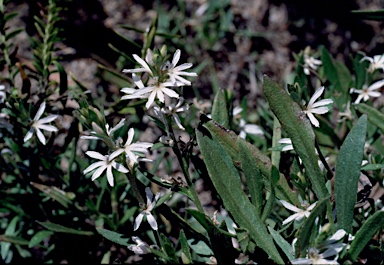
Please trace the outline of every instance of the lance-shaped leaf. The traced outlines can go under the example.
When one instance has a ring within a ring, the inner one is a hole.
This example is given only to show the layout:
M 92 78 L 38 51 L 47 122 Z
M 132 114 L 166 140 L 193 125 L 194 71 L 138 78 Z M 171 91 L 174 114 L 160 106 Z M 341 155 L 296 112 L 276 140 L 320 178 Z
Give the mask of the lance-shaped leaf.
M 264 92 L 271 109 L 279 120 L 282 127 L 288 134 L 289 137 L 292 141 L 293 146 L 296 152 L 302 160 L 308 176 L 312 184 L 312 187 L 316 195 L 320 199 L 328 196 L 328 192 L 325 185 L 325 180 L 318 164 L 318 157 L 315 152 L 315 136 L 311 124 L 299 106 L 291 98 L 286 91 L 279 87 L 276 83 L 265 76 L 264 79 Z
M 368 218 L 363 224 L 356 234 L 354 239 L 351 244 L 350 248 L 348 252 L 349 256 L 352 260 L 352 261 L 356 261 L 357 258 L 360 253 L 364 248 L 366 245 L 379 230 L 383 227 L 384 223 L 384 212 L 382 211 L 378 211 Z
M 49 222 L 41 222 L 37 221 L 37 223 L 38 223 L 47 229 L 55 232 L 59 232 L 72 234 L 83 235 L 87 235 L 89 236 L 95 234 L 91 231 L 81 231 L 76 229 L 70 228 L 57 224 Z
M 256 147 L 240 137 L 232 131 L 226 129 L 213 121 L 209 121 L 204 124 L 202 129 L 207 129 L 209 134 L 215 136 L 220 144 L 229 155 L 232 159 L 233 163 L 238 169 L 242 169 L 239 153 L 239 141 L 244 145 L 243 153 L 246 150 L 247 155 L 251 156 L 253 160 L 260 172 L 263 180 L 265 189 L 270 191 L 270 187 L 271 169 L 272 165 L 271 160 Z M 277 198 L 285 200 L 293 204 L 298 205 L 300 204 L 296 192 L 291 189 L 288 184 L 284 175 L 280 174 L 279 182 L 276 185 L 276 194 Z
M 329 197 L 322 199 L 311 212 L 310 215 L 305 222 L 300 232 L 296 246 L 297 251 L 298 249 L 299 257 L 301 252 L 305 251 L 308 246 L 309 241 L 310 243 L 310 238 L 316 236 L 316 235 L 312 233 L 314 224 L 317 217 L 323 215 L 326 207 L 327 202 L 329 201 Z
M 120 245 L 128 246 L 131 244 L 128 244 L 129 239 L 128 238 L 124 238 L 123 239 L 124 235 L 105 229 L 100 228 L 96 228 L 97 232 L 105 238 L 111 241 Z
M 212 119 L 214 120 L 221 125 L 225 127 L 228 127 L 229 123 L 229 118 L 225 93 L 224 89 L 219 89 L 215 96 L 212 108 Z
M 365 139 L 367 128 L 367 115 L 362 115 L 348 134 L 342 145 L 336 162 L 335 175 L 335 197 L 336 205 L 337 221 L 339 228 L 351 233 L 352 229 L 354 206 L 356 202 L 359 178 L 360 176 L 361 164 L 363 156 Z
M 268 226 L 268 229 L 278 246 L 279 246 L 290 261 L 294 259 L 292 248 L 292 246 L 276 231 L 272 228 L 273 227 Z
M 384 133 L 384 114 L 383 114 L 378 110 L 366 104 L 362 103 L 354 105 L 354 106 L 358 111 L 364 114 L 367 114 L 369 122 L 376 126 Z
M 249 231 L 251 237 L 261 249 L 263 249 L 276 263 L 284 263 L 280 255 L 273 242 L 272 238 L 268 232 L 265 225 L 261 220 L 254 207 L 242 189 L 239 174 L 234 166 L 231 158 L 225 150 L 215 138 L 215 137 L 204 136 L 200 131 L 196 131 L 197 139 L 202 154 L 210 177 L 217 191 L 222 198 L 226 209 L 230 212 L 237 224 Z
M 32 185 L 38 189 L 43 192 L 48 196 L 54 200 L 55 200 L 65 207 L 66 208 L 68 208 L 69 205 L 73 203 L 72 202 L 69 198 L 70 197 L 70 193 L 64 192 L 65 191 L 59 189 L 56 187 L 47 186 L 42 184 L 31 182 L 31 186 Z

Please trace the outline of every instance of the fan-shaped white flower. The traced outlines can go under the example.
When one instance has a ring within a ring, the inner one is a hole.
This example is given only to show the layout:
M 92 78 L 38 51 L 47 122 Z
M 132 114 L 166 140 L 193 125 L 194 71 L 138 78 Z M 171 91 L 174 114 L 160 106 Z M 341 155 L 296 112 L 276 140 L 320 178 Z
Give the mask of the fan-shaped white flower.
M 40 119 L 46 107 L 46 103 L 44 101 L 39 108 L 33 120 L 30 128 L 24 138 L 24 142 L 28 141 L 32 136 L 34 131 L 36 131 L 36 134 L 40 142 L 44 145 L 46 144 L 46 140 L 44 134 L 40 131 L 43 130 L 49 131 L 51 132 L 55 132 L 59 130 L 54 126 L 45 124 L 51 122 L 54 120 L 59 116 L 57 115 L 51 115 L 44 118 Z
M 120 121 L 116 126 L 115 126 L 110 129 L 109 123 L 105 125 L 106 131 L 108 136 L 111 136 L 115 131 L 119 129 L 123 126 L 124 126 L 125 118 L 121 120 Z M 94 131 L 92 131 L 89 133 L 94 135 L 87 136 L 89 135 L 85 135 L 80 137 L 81 139 L 92 140 L 101 140 L 101 138 L 97 136 L 93 136 L 98 133 Z
M 316 100 L 320 97 L 324 90 L 324 86 L 322 86 L 318 88 L 310 99 L 306 108 L 307 109 L 302 112 L 306 113 L 311 122 L 314 126 L 319 127 L 319 122 L 315 117 L 313 114 L 323 114 L 329 111 L 328 107 L 323 107 L 326 105 L 332 104 L 334 100 L 330 99 L 324 99 L 319 101 L 315 103 Z
M 151 248 L 158 249 L 160 248 L 156 245 L 152 245 L 150 246 L 139 238 L 139 237 L 134 236 L 132 237 L 133 241 L 138 245 L 132 245 L 128 246 L 128 249 L 132 251 L 136 254 L 140 255 L 147 254 L 151 253 Z
M 377 90 L 384 86 L 384 79 L 374 83 L 369 86 L 368 86 L 365 84 L 364 84 L 362 89 L 360 90 L 353 88 L 350 89 L 350 93 L 357 93 L 359 94 L 357 98 L 354 103 L 356 104 L 360 103 L 361 100 L 367 101 L 370 97 L 380 97 L 381 95 L 381 93 L 375 90 Z
M 149 65 L 154 65 L 154 63 L 152 57 L 152 51 L 149 49 L 148 48 L 146 55 L 145 61 L 135 54 L 133 54 L 133 58 L 142 66 L 142 68 L 130 69 L 125 69 L 124 68 L 123 73 L 134 73 L 147 72 L 151 75 L 153 75 L 153 73 Z
M 6 98 L 5 87 L 4 85 L 0 85 L 0 103 L 3 103 L 4 102 Z
M 186 105 L 182 106 L 182 105 L 184 102 L 184 98 L 182 97 L 180 97 L 176 105 L 174 104 L 173 103 L 166 107 L 161 110 L 164 114 L 168 115 L 172 115 L 173 118 L 178 127 L 182 130 L 186 130 L 185 129 L 182 125 L 179 117 L 177 113 L 186 111 L 189 109 L 189 105 Z
M 151 212 L 160 196 L 160 192 L 156 194 L 154 199 L 152 202 L 153 197 L 153 193 L 151 191 L 149 187 L 145 188 L 147 202 L 142 212 L 136 217 L 134 225 L 134 231 L 136 231 L 139 227 L 142 221 L 144 216 L 146 216 L 148 222 L 153 230 L 158 230 L 158 226 L 156 220 L 152 214 L 151 213 Z
M 124 166 L 120 164 L 115 161 L 116 155 L 110 154 L 112 155 L 103 155 L 97 152 L 93 151 L 87 151 L 86 154 L 91 157 L 100 160 L 100 161 L 94 163 L 87 167 L 83 172 L 83 174 L 86 174 L 96 169 L 98 169 L 93 173 L 92 177 L 92 181 L 93 181 L 99 177 L 100 177 L 104 170 L 107 170 L 107 179 L 109 184 L 113 187 L 114 185 L 114 178 L 112 172 L 112 167 L 122 173 L 126 173 L 129 171 Z
M 185 63 L 178 66 L 176 66 L 179 61 L 181 52 L 178 48 L 174 54 L 173 58 L 171 63 L 168 62 L 164 65 L 162 70 L 166 70 L 167 73 L 170 79 L 171 83 L 176 84 L 177 82 L 178 81 L 186 85 L 191 85 L 191 82 L 180 76 L 197 76 L 197 74 L 192 72 L 186 72 L 182 70 L 184 70 L 192 67 L 192 63 Z
M 310 211 L 316 206 L 317 202 L 316 202 L 309 206 L 304 209 L 300 209 L 284 200 L 280 200 L 280 201 L 284 207 L 296 213 L 292 215 L 285 219 L 282 224 L 284 225 L 294 220 L 300 221 L 302 218 L 306 217 L 308 218 L 310 214 Z
M 240 119 L 239 124 L 240 131 L 239 136 L 245 140 L 246 134 L 259 135 L 264 135 L 264 133 L 260 126 L 253 124 L 246 124 L 246 122 L 244 119 Z
M 132 143 L 134 135 L 134 130 L 135 129 L 131 128 L 128 130 L 128 134 L 126 143 L 120 148 L 119 148 L 111 154 L 111 156 L 116 157 L 124 152 L 125 152 L 127 159 L 129 160 L 128 163 L 131 167 L 134 164 L 138 163 L 138 158 L 148 152 L 148 148 L 152 147 L 153 143 L 144 142 L 140 142 Z
M 292 142 L 290 138 L 282 138 L 277 142 L 279 143 L 284 145 L 284 146 L 281 151 L 287 151 L 294 150 Z
M 306 54 L 304 54 L 304 72 L 306 75 L 310 75 L 310 69 L 317 70 L 317 67 L 321 65 L 322 63 L 322 61 L 314 58 L 315 57 L 310 56 Z
M 377 69 L 381 69 L 384 70 L 384 56 L 382 55 L 376 55 L 372 57 L 365 56 L 359 61 L 362 62 L 366 60 L 370 62 L 370 65 L 368 69 L 369 72 L 373 72 Z

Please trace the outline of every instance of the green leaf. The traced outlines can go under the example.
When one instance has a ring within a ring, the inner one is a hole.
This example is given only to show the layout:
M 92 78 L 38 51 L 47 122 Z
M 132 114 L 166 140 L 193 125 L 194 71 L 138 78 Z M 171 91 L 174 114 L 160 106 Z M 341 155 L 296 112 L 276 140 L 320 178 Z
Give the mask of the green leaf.
M 216 94 L 214 100 L 212 108 L 212 119 L 216 121 L 219 124 L 225 127 L 228 127 L 229 123 L 229 118 L 226 99 L 225 92 L 223 89 L 219 89 Z
M 367 164 L 363 166 L 362 165 L 361 170 L 367 170 L 365 171 L 372 170 L 377 170 L 382 169 L 384 168 L 384 164 Z
M 186 236 L 183 229 L 180 231 L 179 240 L 181 245 L 182 255 L 181 257 L 183 261 L 183 264 L 189 264 L 193 263 L 193 261 L 192 257 Z
M 197 141 L 202 153 L 210 177 L 216 189 L 223 200 L 225 207 L 232 215 L 237 223 L 242 227 L 248 229 L 249 232 L 254 241 L 270 256 L 270 258 L 279 263 L 284 263 L 278 252 L 265 226 L 255 211 L 255 207 L 251 203 L 243 191 L 241 186 L 241 182 L 238 173 L 233 165 L 232 160 L 225 150 L 215 138 L 210 139 L 208 136 L 204 136 L 200 131 L 196 131 Z
M 2 234 L 4 235 L 0 235 L 0 241 L 5 242 L 7 242 L 20 245 L 28 245 L 29 241 L 23 238 L 16 236 L 8 235 Z
M 366 76 L 366 72 L 369 64 L 368 60 L 364 60 L 363 62 L 360 62 L 363 57 L 364 56 L 360 54 L 358 52 L 353 60 L 353 66 L 355 74 L 355 81 L 356 79 L 355 88 L 358 89 L 362 89 L 363 85 L 365 81 Z
M 342 145 L 336 162 L 335 173 L 335 195 L 337 219 L 339 228 L 351 233 L 352 229 L 354 206 L 356 202 L 358 185 L 358 181 L 360 176 L 361 164 L 363 156 L 367 127 L 367 115 L 362 115 L 348 134 Z
M 384 212 L 382 211 L 377 211 L 365 221 L 361 227 L 357 232 L 353 241 L 352 242 L 349 250 L 348 253 L 352 261 L 356 261 L 359 255 L 366 245 L 380 229 L 382 229 L 384 222 Z
M 129 244 L 128 243 L 129 239 L 125 238 L 121 238 L 126 236 L 123 235 L 106 229 L 98 228 L 96 228 L 97 232 L 104 237 L 109 240 L 120 245 L 127 246 L 131 245 Z
M 193 251 L 197 254 L 207 256 L 212 256 L 213 254 L 212 250 L 209 247 L 206 243 L 202 241 L 198 241 L 196 244 L 192 244 L 192 241 L 193 243 L 194 239 L 189 239 L 188 242 L 189 245 Z
M 321 58 L 323 65 L 323 69 L 324 67 L 325 74 L 330 82 L 333 84 L 335 84 L 338 80 L 338 73 L 333 61 L 333 59 L 331 55 L 324 46 L 321 49 Z
M 270 186 L 270 178 L 272 163 L 268 156 L 264 154 L 256 147 L 240 137 L 232 131 L 226 129 L 220 125 L 213 121 L 208 121 L 210 122 L 205 122 L 202 131 L 207 130 L 206 134 L 214 135 L 220 144 L 230 156 L 234 165 L 241 170 L 241 163 L 239 155 L 239 149 L 238 142 L 241 142 L 245 144 L 249 152 L 252 156 L 260 172 L 264 182 L 264 186 L 269 192 Z M 288 184 L 284 175 L 280 175 L 280 179 L 276 186 L 276 195 L 279 199 L 283 199 L 296 205 L 300 204 L 296 192 L 291 189 Z
M 65 192 L 61 190 L 56 187 L 52 187 L 37 183 L 31 182 L 31 185 L 38 189 L 48 196 L 49 197 L 58 202 L 66 208 L 68 208 L 69 204 L 72 204 L 72 201 L 66 196 L 66 192 Z
M 38 223 L 47 229 L 55 232 L 59 232 L 72 234 L 83 235 L 87 235 L 89 236 L 95 234 L 91 231 L 81 231 L 63 226 L 61 225 L 49 222 L 41 222 L 37 221 Z
M 378 110 L 366 104 L 362 103 L 354 105 L 354 107 L 360 112 L 367 115 L 368 117 L 369 122 L 376 126 L 384 133 L 384 114 L 383 114 Z
M 66 72 L 64 68 L 59 62 L 55 61 L 53 61 L 53 63 L 56 67 L 59 73 L 60 80 L 59 87 L 59 94 L 62 95 L 67 91 L 68 87 L 67 73 Z
M 379 9 L 381 10 L 352 10 L 351 12 L 352 16 L 358 19 L 369 20 L 383 21 L 384 19 L 384 9 Z
M 176 256 L 175 248 L 173 246 L 169 239 L 162 233 L 161 232 L 160 237 L 162 248 L 167 255 L 168 259 L 171 263 L 178 263 L 178 259 Z
M 294 149 L 301 159 L 306 170 L 308 176 L 312 184 L 312 187 L 318 199 L 319 198 L 323 198 L 328 196 L 328 192 L 325 185 L 325 179 L 318 165 L 318 157 L 315 152 L 315 136 L 310 122 L 301 109 L 291 98 L 286 91 L 281 88 L 273 81 L 266 76 L 264 78 L 264 92 L 271 109 L 279 120 L 282 127 L 287 133 L 293 144 Z
M 264 199 L 263 198 L 264 195 L 263 190 L 264 183 L 259 169 L 257 166 L 257 161 L 255 161 L 255 157 L 250 153 L 248 148 L 244 141 L 238 141 L 239 151 L 242 168 L 244 173 L 249 191 L 252 199 L 252 203 L 256 208 L 256 213 L 261 217 L 261 213 Z
M 38 245 L 39 243 L 48 237 L 54 234 L 54 232 L 45 230 L 44 230 L 37 232 L 30 240 L 28 246 L 30 248 L 31 248 Z
M 266 204 L 265 205 L 263 212 L 261 216 L 261 220 L 264 222 L 268 217 L 271 212 L 272 211 L 275 204 L 275 190 L 276 184 L 279 180 L 280 176 L 279 172 L 276 166 L 272 165 L 271 171 L 270 186 L 270 191 L 268 199 Z
M 292 253 L 292 247 L 279 233 L 275 231 L 272 227 L 268 226 L 268 229 L 270 233 L 274 239 L 276 243 L 281 249 L 290 261 L 291 261 L 295 258 Z
M 187 212 L 191 214 L 207 231 L 210 239 L 211 245 L 214 255 L 217 260 L 218 264 L 224 263 L 228 260 L 233 260 L 237 257 L 233 250 L 231 238 L 234 236 L 226 231 L 215 225 L 209 217 L 203 213 L 193 209 L 187 209 Z
M 308 247 L 309 240 L 313 235 L 312 233 L 316 218 L 323 215 L 326 208 L 326 206 L 329 201 L 329 196 L 319 201 L 315 207 L 311 212 L 309 216 L 305 222 L 300 232 L 296 246 L 299 248 L 297 248 L 299 255 L 300 257 L 300 253 L 306 250 Z

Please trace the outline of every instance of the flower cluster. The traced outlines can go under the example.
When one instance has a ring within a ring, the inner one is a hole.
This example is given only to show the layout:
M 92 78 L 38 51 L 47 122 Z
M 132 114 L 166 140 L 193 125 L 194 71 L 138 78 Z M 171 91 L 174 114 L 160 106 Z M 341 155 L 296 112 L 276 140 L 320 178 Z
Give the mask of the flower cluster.
M 172 98 L 179 98 L 179 94 L 171 88 L 175 87 L 179 87 L 192 84 L 182 76 L 197 76 L 197 74 L 195 73 L 183 71 L 192 67 L 192 64 L 186 63 L 176 66 L 180 59 L 180 50 L 176 51 L 171 62 L 167 61 L 166 58 L 164 48 L 159 53 L 155 53 L 148 49 L 145 60 L 141 59 L 138 55 L 134 54 L 133 58 L 140 64 L 141 68 L 131 69 L 124 69 L 123 73 L 132 73 L 133 80 L 138 89 L 132 88 L 124 88 L 120 90 L 128 95 L 122 96 L 122 100 L 127 99 L 133 99 L 137 98 L 140 99 L 147 98 L 146 109 L 150 108 L 157 98 L 160 102 L 164 103 L 165 99 L 164 94 Z M 143 81 L 134 73 L 146 73 L 150 76 L 145 87 Z

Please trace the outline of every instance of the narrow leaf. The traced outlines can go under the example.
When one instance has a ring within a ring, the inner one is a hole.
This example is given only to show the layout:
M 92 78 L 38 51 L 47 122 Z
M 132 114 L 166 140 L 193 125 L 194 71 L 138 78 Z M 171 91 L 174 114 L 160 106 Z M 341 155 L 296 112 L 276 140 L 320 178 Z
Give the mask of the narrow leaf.
M 179 240 L 181 245 L 182 255 L 184 255 L 184 257 L 182 256 L 183 263 L 185 264 L 189 264 L 193 263 L 192 254 L 191 256 L 190 248 L 187 241 L 186 234 L 185 236 L 184 230 L 182 230 L 180 231 Z
M 352 261 L 356 261 L 357 258 L 361 252 L 367 244 L 379 230 L 383 228 L 384 222 L 384 212 L 382 211 L 378 211 L 368 218 L 357 232 L 352 242 L 349 250 L 348 253 Z
M 224 149 L 217 140 L 204 136 L 200 131 L 196 131 L 197 140 L 206 164 L 209 175 L 216 189 L 222 198 L 226 209 L 231 213 L 237 223 L 241 226 L 249 230 L 251 236 L 260 248 L 262 248 L 270 257 L 270 258 L 279 263 L 284 263 L 274 244 L 272 239 L 263 223 L 258 215 L 256 214 L 255 209 L 241 188 L 241 182 L 238 173 L 233 165 L 231 157 L 226 153 Z
M 48 237 L 54 234 L 54 232 L 45 230 L 37 232 L 34 236 L 33 236 L 29 242 L 28 247 L 31 248 L 38 245 L 39 243 Z
M 20 245 L 28 245 L 29 241 L 24 239 L 24 238 L 19 237 L 15 236 L 8 235 L 2 234 L 4 235 L 0 235 L 0 241 L 5 242 L 7 242 Z
M 315 152 L 315 136 L 310 122 L 301 109 L 291 98 L 286 91 L 281 88 L 273 81 L 266 76 L 264 77 L 264 92 L 271 109 L 279 120 L 282 127 L 288 134 L 290 139 L 291 139 L 296 152 L 302 160 L 303 164 L 304 165 L 308 176 L 312 184 L 312 187 L 318 199 L 319 198 L 323 198 L 328 196 L 328 192 L 325 185 L 325 180 L 318 164 L 318 157 Z
M 252 203 L 256 208 L 256 212 L 260 217 L 264 199 L 263 187 L 264 186 L 262 177 L 260 171 L 257 166 L 257 162 L 256 162 L 254 157 L 249 151 L 244 141 L 238 141 L 239 151 L 242 168 L 244 173 L 249 191 L 252 199 Z
M 212 108 L 212 119 L 214 120 L 221 125 L 225 127 L 228 127 L 229 121 L 229 117 L 228 113 L 227 104 L 225 93 L 223 89 L 219 89 L 215 96 Z
M 72 202 L 66 195 L 66 192 L 65 192 L 61 190 L 56 187 L 52 187 L 37 183 L 31 182 L 31 186 L 32 185 L 44 193 L 49 197 L 58 202 L 66 208 L 68 208 L 68 205 L 73 203 Z
M 367 115 L 362 115 L 348 134 L 342 145 L 336 162 L 335 173 L 335 197 L 336 205 L 337 221 L 339 228 L 351 233 L 352 229 L 354 206 L 356 202 L 358 185 L 358 181 L 360 176 L 361 165 L 364 149 L 367 127 Z
M 220 125 L 213 121 L 205 122 L 202 130 L 206 129 L 208 134 L 216 137 L 220 144 L 230 156 L 234 165 L 241 170 L 241 164 L 239 154 L 239 149 L 238 142 L 244 143 L 247 148 L 249 153 L 252 155 L 255 162 L 262 176 L 264 182 L 264 186 L 269 192 L 270 184 L 270 176 L 272 164 L 270 159 L 256 147 L 240 137 L 232 131 L 226 129 Z M 288 184 L 284 175 L 280 175 L 280 179 L 276 186 L 276 195 L 279 199 L 283 199 L 296 205 L 300 204 L 296 192 L 291 189 Z
M 97 232 L 104 237 L 109 240 L 120 245 L 127 246 L 131 245 L 129 244 L 128 243 L 129 239 L 125 238 L 124 237 L 123 239 L 124 235 L 118 233 L 105 229 L 100 228 L 96 228 Z
M 369 122 L 376 126 L 384 133 L 384 114 L 383 114 L 378 110 L 366 104 L 362 103 L 354 105 L 354 106 L 358 111 L 364 114 L 367 114 Z
M 308 247 L 309 240 L 312 235 L 313 227 L 315 223 L 316 218 L 323 215 L 326 208 L 326 205 L 329 201 L 329 196 L 320 201 L 311 212 L 308 218 L 305 222 L 300 232 L 296 246 L 298 247 L 298 253 L 305 251 Z
M 279 233 L 275 231 L 272 227 L 268 226 L 268 229 L 273 238 L 276 243 L 281 249 L 290 261 L 294 259 L 294 257 L 292 253 L 292 247 Z
M 378 10 L 352 10 L 351 12 L 354 17 L 358 19 L 368 20 L 383 21 L 384 19 L 384 9 L 380 9 Z
M 321 49 L 321 58 L 323 65 L 325 73 L 325 74 L 330 82 L 333 84 L 335 84 L 338 80 L 338 73 L 336 68 L 333 62 L 333 58 L 332 57 L 325 47 L 323 46 Z
M 41 222 L 37 221 L 38 223 L 47 229 L 55 232 L 59 232 L 72 234 L 83 235 L 87 235 L 89 236 L 95 234 L 91 231 L 80 231 L 76 229 L 69 228 L 61 225 L 49 222 Z

